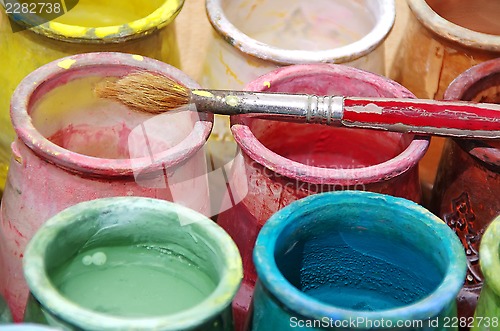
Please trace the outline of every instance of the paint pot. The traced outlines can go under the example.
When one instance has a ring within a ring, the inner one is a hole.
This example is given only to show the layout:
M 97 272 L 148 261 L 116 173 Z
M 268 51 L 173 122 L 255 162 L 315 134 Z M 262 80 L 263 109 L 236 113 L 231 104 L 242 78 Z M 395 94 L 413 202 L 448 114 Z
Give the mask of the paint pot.
M 84 202 L 60 212 L 41 227 L 27 247 L 23 262 L 25 275 L 34 301 L 27 310 L 26 319 L 31 322 L 31 316 L 39 316 L 48 324 L 68 330 L 232 330 L 230 306 L 231 301 L 238 288 L 242 275 L 241 261 L 236 245 L 221 228 L 205 216 L 182 206 L 161 200 L 132 197 L 119 197 Z
M 327 191 L 366 190 L 402 197 L 419 202 L 421 197 L 417 165 L 428 147 L 429 139 L 404 134 L 362 129 L 337 128 L 316 124 L 304 124 L 261 120 L 242 115 L 231 117 L 231 129 L 242 155 L 234 160 L 231 171 L 228 176 L 234 206 L 218 215 L 218 224 L 225 228 L 235 241 L 241 251 L 245 272 L 244 281 L 234 303 L 236 325 L 243 324 L 248 312 L 256 276 L 252 260 L 252 251 L 259 231 L 266 221 L 276 212 L 292 202 L 308 195 Z M 332 64 L 313 64 L 283 67 L 259 78 L 247 85 L 246 90 L 255 91 L 305 93 L 324 95 L 412 98 L 412 94 L 402 86 L 384 77 L 351 67 Z
M 255 266 L 259 277 L 255 292 L 252 331 L 269 330 L 289 330 L 293 323 L 327 323 L 301 329 L 311 330 L 350 329 L 404 329 L 396 323 L 406 323 L 408 329 L 416 330 L 445 329 L 445 318 L 456 318 L 456 308 L 455 297 L 463 283 L 466 268 L 465 255 L 459 241 L 454 234 L 442 221 L 419 205 L 404 199 L 368 192 L 332 192 L 311 196 L 295 202 L 272 216 L 259 234 L 254 253 Z M 430 321 L 439 321 L 438 325 L 432 325 Z
M 206 5 L 208 17 L 214 29 L 212 40 L 206 56 L 201 75 L 201 85 L 207 88 L 220 89 L 240 89 L 261 75 L 284 65 L 312 63 L 342 63 L 385 75 L 384 41 L 393 26 L 395 18 L 395 7 L 394 0 L 362 0 L 358 1 L 342 0 L 312 0 L 308 1 L 294 0 L 207 0 Z M 224 165 L 234 157 L 235 147 L 227 118 L 216 116 L 214 131 L 210 141 L 216 165 Z
M 66 0 L 58 3 L 68 6 L 72 3 L 78 3 L 72 8 L 67 8 L 67 13 L 47 23 L 39 25 L 23 31 L 14 32 L 4 8 L 0 6 L 0 55 L 2 59 L 2 70 L 0 70 L 0 80 L 2 87 L 0 94 L 0 192 L 4 189 L 11 152 L 10 145 L 15 138 L 15 133 L 11 125 L 9 115 L 9 101 L 16 87 L 24 77 L 39 67 L 52 61 L 73 54 L 108 51 L 130 53 L 151 57 L 176 66 L 180 65 L 179 52 L 176 37 L 174 20 L 182 7 L 185 0 L 154 0 L 148 1 L 132 0 L 125 2 L 114 0 Z M 13 15 L 19 24 L 24 24 L 32 15 L 26 16 L 21 13 Z M 53 1 L 45 6 L 38 2 L 36 10 L 48 10 Z M 14 1 L 4 1 L 10 4 Z
M 206 4 L 208 17 L 214 29 L 214 41 L 207 55 L 202 81 L 204 87 L 230 89 L 240 88 L 257 77 L 283 65 L 326 62 L 347 64 L 381 74 L 385 74 L 384 59 L 384 41 L 393 26 L 395 17 L 395 8 L 394 1 L 387 0 L 379 1 L 316 0 L 305 2 L 296 0 L 292 1 L 279 0 L 249 1 L 237 0 L 233 1 L 215 0 L 208 0 Z
M 482 272 L 484 276 L 484 285 L 481 292 L 475 313 L 474 325 L 471 330 L 500 330 L 500 284 L 498 276 L 500 272 L 500 214 L 487 228 L 482 239 L 480 247 L 480 263 Z M 487 322 L 483 324 L 481 318 Z
M 479 268 L 480 246 L 481 238 L 486 228 L 500 212 L 500 147 L 498 142 L 456 139 L 449 139 L 446 143 L 438 170 L 437 177 L 432 197 L 431 210 L 448 224 L 459 236 L 467 254 L 468 262 L 468 272 L 465 285 L 458 297 L 458 303 L 459 315 L 472 319 L 483 281 L 483 277 Z M 459 100 L 479 102 L 500 103 L 500 95 L 498 91 L 500 84 L 500 59 L 495 59 L 482 63 L 466 71 L 457 77 L 449 87 L 445 94 L 445 100 Z
M 93 83 L 101 79 L 124 75 L 134 70 L 144 70 L 161 73 L 191 88 L 198 88 L 197 84 L 176 68 L 152 59 L 120 53 L 88 53 L 69 57 L 47 64 L 26 77 L 14 93 L 11 110 L 13 125 L 19 138 L 12 144 L 13 157 L 11 162 L 1 208 L 0 248 L 4 265 L 0 270 L 0 287 L 16 321 L 21 320 L 28 291 L 22 275 L 21 262 L 25 246 L 36 231 L 46 220 L 60 211 L 79 202 L 103 197 L 122 196 L 143 196 L 163 199 L 180 203 L 205 214 L 210 206 L 206 176 L 206 164 L 203 147 L 210 133 L 213 116 L 201 114 L 199 119 L 194 111 L 156 117 L 130 110 L 118 103 L 97 99 L 93 93 Z M 165 136 L 166 140 L 160 140 L 162 132 Z
M 481 0 L 472 1 L 464 0 L 408 0 L 411 13 L 400 48 L 399 56 L 395 60 L 390 77 L 405 86 L 419 98 L 426 99 L 442 99 L 449 84 L 460 74 L 471 67 L 488 60 L 500 57 L 500 30 L 498 24 L 498 14 L 500 10 L 500 5 L 499 1 Z M 425 195 L 429 195 L 435 180 L 437 170 L 445 139 L 434 137 L 428 152 L 421 162 L 420 175 L 423 182 Z

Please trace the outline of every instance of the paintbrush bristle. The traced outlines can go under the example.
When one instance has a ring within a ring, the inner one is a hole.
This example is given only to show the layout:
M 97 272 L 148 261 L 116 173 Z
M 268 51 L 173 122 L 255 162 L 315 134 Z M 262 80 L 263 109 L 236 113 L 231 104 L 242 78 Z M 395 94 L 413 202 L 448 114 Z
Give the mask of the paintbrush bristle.
M 101 98 L 111 99 L 119 102 L 134 110 L 156 114 L 173 110 L 186 105 L 189 103 L 191 93 L 189 89 L 168 77 L 162 75 L 144 71 L 138 71 L 127 75 L 117 80 L 106 80 L 99 83 L 94 90 L 96 95 Z

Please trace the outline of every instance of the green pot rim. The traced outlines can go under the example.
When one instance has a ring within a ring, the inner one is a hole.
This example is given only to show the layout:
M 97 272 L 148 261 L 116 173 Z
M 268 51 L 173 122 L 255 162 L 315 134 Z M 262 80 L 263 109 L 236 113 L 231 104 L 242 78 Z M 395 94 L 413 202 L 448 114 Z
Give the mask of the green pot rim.
M 481 240 L 479 253 L 480 259 L 480 267 L 485 279 L 485 283 L 500 297 L 500 277 L 499 279 L 500 271 L 500 215 L 498 215 L 488 227 L 485 232 Z
M 242 277 L 242 261 L 237 247 L 228 234 L 219 226 L 203 215 L 186 207 L 162 200 L 136 197 L 118 197 L 99 199 L 80 203 L 64 210 L 47 221 L 38 231 L 29 243 L 26 249 L 23 260 L 24 274 L 32 294 L 41 304 L 45 309 L 56 317 L 85 330 L 162 330 L 167 331 L 191 329 L 211 320 L 221 313 L 229 306 L 239 287 Z M 82 220 L 81 216 L 83 211 L 87 212 L 117 209 L 124 207 L 129 209 L 135 205 L 162 213 L 176 211 L 180 216 L 194 221 L 189 225 L 201 227 L 207 236 L 209 242 L 225 254 L 220 258 L 227 267 L 215 289 L 206 299 L 190 309 L 170 315 L 157 317 L 133 318 L 105 315 L 80 306 L 61 295 L 52 283 L 46 271 L 46 265 L 44 259 L 44 253 L 56 236 L 69 227 Z

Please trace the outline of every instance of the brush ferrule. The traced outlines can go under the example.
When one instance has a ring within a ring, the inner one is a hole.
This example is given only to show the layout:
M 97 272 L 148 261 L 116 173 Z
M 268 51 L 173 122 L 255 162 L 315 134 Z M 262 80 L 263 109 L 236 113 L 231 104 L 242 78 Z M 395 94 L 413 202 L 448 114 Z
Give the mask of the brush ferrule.
M 341 96 L 321 96 L 309 95 L 308 98 L 306 121 L 310 123 L 324 124 L 331 125 L 341 121 L 343 117 L 344 102 L 344 98 Z
M 340 125 L 343 116 L 344 100 L 343 96 L 321 96 L 298 94 L 227 91 L 219 90 L 215 91 L 209 90 L 196 90 L 192 92 L 191 101 L 196 104 L 198 111 L 207 112 L 211 112 L 224 115 L 239 115 L 244 114 L 248 116 L 270 119 L 284 120 L 302 122 L 306 119 L 307 122 L 313 123 L 333 125 Z

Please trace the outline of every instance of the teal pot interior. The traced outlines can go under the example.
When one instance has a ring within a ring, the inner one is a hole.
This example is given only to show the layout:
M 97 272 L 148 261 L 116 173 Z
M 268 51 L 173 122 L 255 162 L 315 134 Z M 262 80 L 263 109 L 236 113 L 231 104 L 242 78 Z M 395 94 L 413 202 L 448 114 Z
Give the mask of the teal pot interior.
M 429 327 L 429 319 L 456 315 L 455 297 L 464 282 L 466 266 L 465 254 L 458 238 L 442 221 L 422 207 L 408 200 L 380 194 L 365 192 L 344 191 L 314 195 L 295 202 L 272 216 L 260 232 L 254 252 L 254 260 L 260 282 L 256 290 L 254 305 L 253 330 L 284 330 L 290 327 L 292 322 L 321 321 L 326 323 L 316 325 L 319 329 L 333 327 L 353 328 L 353 324 L 346 323 L 354 320 L 360 322 L 354 326 L 359 329 L 384 328 L 396 328 L 401 322 L 422 321 L 422 327 Z M 418 324 L 411 327 L 420 329 Z
M 204 216 L 187 208 L 165 201 L 142 198 L 122 197 L 96 200 L 82 203 L 69 208 L 50 219 L 36 234 L 27 247 L 24 258 L 24 273 L 33 297 L 39 304 L 48 324 L 61 325 L 72 330 L 231 330 L 230 304 L 239 286 L 242 276 L 241 260 L 236 246 L 230 238 L 220 227 Z M 33 305 L 28 305 L 27 314 L 33 316 Z

